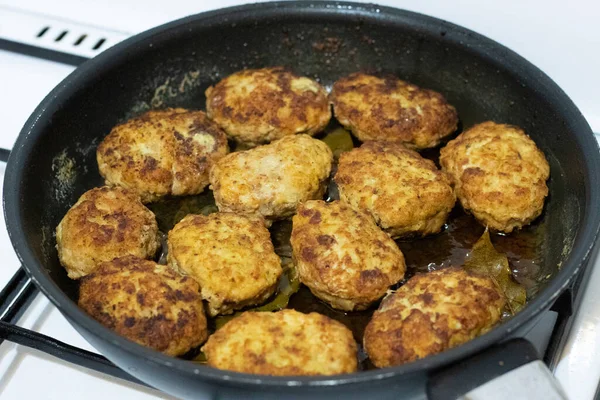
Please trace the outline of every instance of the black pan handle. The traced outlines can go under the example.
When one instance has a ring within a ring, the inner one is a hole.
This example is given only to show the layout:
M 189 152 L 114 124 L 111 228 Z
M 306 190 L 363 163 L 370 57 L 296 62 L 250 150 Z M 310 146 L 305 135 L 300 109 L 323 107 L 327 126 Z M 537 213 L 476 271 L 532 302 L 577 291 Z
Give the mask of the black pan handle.
M 520 399 L 537 400 L 567 400 L 568 398 L 557 381 L 544 363 L 540 360 L 537 351 L 530 342 L 519 337 L 494 346 L 468 359 L 444 369 L 437 371 L 430 375 L 427 387 L 428 400 L 516 400 Z

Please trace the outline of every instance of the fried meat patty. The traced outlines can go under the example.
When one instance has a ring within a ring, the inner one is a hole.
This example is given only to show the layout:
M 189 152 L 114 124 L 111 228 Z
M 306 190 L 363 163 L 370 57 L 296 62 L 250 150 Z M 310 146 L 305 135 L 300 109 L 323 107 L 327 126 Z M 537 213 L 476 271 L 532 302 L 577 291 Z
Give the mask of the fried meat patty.
M 208 315 L 227 314 L 246 306 L 260 304 L 267 300 L 274 292 L 282 272 L 281 261 L 274 251 L 269 232 L 260 218 L 250 218 L 232 213 L 214 213 L 207 216 L 201 215 L 187 215 L 168 233 L 168 264 L 195 279 L 200 285 L 202 298 L 208 302 Z
M 246 312 L 230 321 L 212 335 L 202 349 L 206 355 L 208 364 L 215 368 L 246 373 L 269 375 L 330 375 L 355 372 L 357 368 L 357 345 L 353 338 L 352 332 L 342 324 L 323 315 L 316 313 L 304 314 L 291 309 L 287 309 L 276 312 Z
M 208 172 L 214 162 L 224 156 L 229 151 L 225 133 L 201 111 L 190 111 L 179 108 L 171 109 L 150 111 L 113 128 L 109 135 L 101 142 L 97 149 L 97 160 L 100 172 L 105 179 L 107 185 L 119 185 L 137 192 L 145 203 L 153 201 L 168 195 L 191 195 L 201 193 L 208 184 Z
M 334 83 L 330 97 L 336 119 L 347 128 L 361 141 L 378 140 L 404 143 L 408 147 L 420 149 L 436 147 L 442 139 L 457 130 L 458 118 L 455 108 L 449 104 L 441 94 L 429 89 L 424 89 L 391 76 L 379 77 L 362 73 L 354 73 L 340 79 Z
M 92 189 L 83 194 L 64 216 L 56 229 L 56 237 L 59 260 L 66 270 L 70 278 L 75 279 L 81 278 L 94 270 L 99 263 L 112 260 L 117 257 L 132 255 L 142 258 L 153 258 L 160 246 L 157 223 L 154 214 L 143 205 L 137 195 L 129 190 L 117 187 L 101 187 Z
M 297 213 L 293 218 L 293 228 L 291 238 L 293 255 L 300 281 L 311 289 L 312 293 L 335 308 L 347 311 L 362 310 L 384 296 L 389 287 L 402 279 L 406 269 L 404 256 L 393 240 L 378 227 L 370 215 L 347 204 L 337 201 L 329 203 L 320 200 L 306 202 L 300 205 Z
M 363 340 L 365 349 L 374 365 L 378 367 L 385 367 L 403 364 L 438 353 L 466 342 L 490 330 L 500 319 L 506 302 L 505 298 L 490 278 L 472 274 L 460 268 L 452 267 L 442 270 L 416 275 L 394 293 L 385 298 L 366 327 Z
M 237 142 L 251 147 L 269 142 L 290 135 L 301 133 L 312 135 L 322 130 L 329 122 L 331 114 L 325 89 L 314 80 L 296 75 L 282 67 L 245 70 L 232 74 L 206 90 L 206 109 L 209 116 L 224 129 L 228 136 Z
M 92 273 L 81 280 L 78 305 L 102 324 L 119 334 L 135 342 L 172 356 L 181 355 L 203 343 L 208 335 L 206 318 L 204 312 L 198 284 L 192 279 L 182 275 L 170 267 L 132 256 L 126 256 L 102 264 Z
M 508 233 L 527 225 L 541 214 L 548 191 L 546 183 L 550 173 L 549 165 L 543 153 L 521 128 L 489 121 L 477 125 L 464 132 L 441 150 L 440 161 L 443 169 L 450 174 L 454 182 L 456 194 L 464 209 L 472 214 L 483 224 L 492 229 Z
M 219 211 L 233 212 L 241 214 L 261 216 L 268 220 L 282 219 L 295 214 L 298 203 L 311 199 L 321 199 L 326 189 L 326 181 L 330 174 L 333 156 L 331 151 L 325 143 L 305 135 L 294 135 L 285 137 L 270 144 L 245 151 L 231 153 L 217 162 L 210 172 L 210 182 Z
M 366 142 L 360 147 L 341 154 L 337 171 L 334 178 L 339 190 L 340 199 L 360 209 L 368 211 L 382 228 L 393 237 L 423 236 L 440 231 L 455 203 L 455 197 L 448 176 L 437 169 L 433 162 L 423 158 L 417 153 L 398 143 L 386 142 Z

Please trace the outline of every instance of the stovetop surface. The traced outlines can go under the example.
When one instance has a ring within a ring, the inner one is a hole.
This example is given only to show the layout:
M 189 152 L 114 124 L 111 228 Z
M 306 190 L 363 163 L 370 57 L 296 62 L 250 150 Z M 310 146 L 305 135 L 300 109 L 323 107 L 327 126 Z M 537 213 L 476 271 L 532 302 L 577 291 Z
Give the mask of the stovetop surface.
M 412 2 L 400 1 L 379 1 L 380 4 L 413 10 L 448 20 L 479 32 L 506 45 L 534 63 L 554 79 L 576 103 L 596 132 L 600 132 L 600 78 L 597 74 L 600 68 L 600 35 L 595 27 L 600 15 L 600 4 L 594 1 L 577 1 L 570 3 L 537 0 L 526 2 L 511 0 L 500 2 L 481 2 L 473 0 L 442 2 L 432 1 Z M 36 351 L 4 342 L 0 347 L 0 398 L 13 400 L 28 398 L 57 399 L 93 399 L 117 398 L 140 399 L 167 399 L 171 398 L 159 392 L 62 362 Z M 143 2 L 139 0 L 109 0 L 102 2 L 87 2 L 72 0 L 49 2 L 34 0 L 0 0 L 0 14 L 3 6 L 23 10 L 40 15 L 48 15 L 96 27 L 134 33 L 183 16 L 216 8 L 245 3 L 236 0 L 198 1 L 171 0 L 168 4 Z M 2 115 L 0 147 L 10 148 L 24 122 L 42 98 L 75 67 L 0 50 L 0 108 Z M 580 400 L 593 399 L 600 376 L 600 293 L 594 289 L 600 282 L 600 262 L 596 261 L 588 282 L 592 289 L 588 291 L 574 323 L 574 332 L 569 337 L 555 372 L 570 398 Z M 18 324 L 88 350 L 94 350 L 43 296 L 39 295 Z M 0 288 L 4 285 L 18 268 L 19 263 L 10 243 L 2 215 L 0 219 L 0 253 L 4 257 L 0 274 Z M 4 175 L 4 165 L 0 163 L 0 174 Z M 0 37 L 4 27 L 0 23 Z

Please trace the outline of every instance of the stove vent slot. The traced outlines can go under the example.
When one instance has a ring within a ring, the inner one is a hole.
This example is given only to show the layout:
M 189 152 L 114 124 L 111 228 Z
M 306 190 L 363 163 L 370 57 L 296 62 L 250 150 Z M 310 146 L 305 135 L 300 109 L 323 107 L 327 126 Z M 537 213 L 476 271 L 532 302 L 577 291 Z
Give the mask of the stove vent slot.
M 66 31 L 62 31 L 54 40 L 55 42 L 59 42 L 60 41 L 68 34 L 68 31 L 64 30 Z
M 93 57 L 102 51 L 127 38 L 131 34 L 124 32 L 111 30 L 100 27 L 82 24 L 77 22 L 10 7 L 0 5 L 0 38 L 28 45 L 89 58 Z
M 104 43 L 105 43 L 106 39 L 102 38 L 92 47 L 93 50 L 97 50 L 101 48 Z
M 87 35 L 85 34 L 81 34 L 78 39 L 72 44 L 75 46 L 79 46 L 87 37 Z
M 56 42 L 60 42 L 64 40 L 68 42 L 71 38 L 75 37 L 70 31 L 65 29 L 61 30 L 51 26 L 46 25 L 41 28 L 35 36 L 36 39 L 45 40 L 48 36 L 52 36 L 56 32 L 61 32 L 53 39 L 55 43 Z M 102 49 L 107 41 L 107 37 L 100 37 L 93 41 L 87 40 L 86 43 L 92 51 L 98 51 Z M 89 35 L 86 33 L 79 33 L 76 40 L 72 41 L 71 45 L 76 47 L 81 45 L 89 36 L 95 36 L 93 35 Z
M 37 37 L 39 38 L 43 36 L 50 28 L 49 26 L 44 26 L 46 27 L 42 28 L 36 36 Z
M 109 39 L 103 35 L 93 34 L 81 33 L 79 29 L 76 34 L 67 29 L 63 29 L 53 26 L 45 25 L 40 29 L 34 37 L 43 43 L 41 47 L 45 47 L 44 44 L 54 36 L 53 42 L 59 42 L 64 41 L 75 47 L 80 46 L 85 41 L 87 42 L 82 46 L 87 46 L 87 50 L 97 52 L 104 49 L 105 45 Z M 92 37 L 88 40 L 85 40 L 89 37 Z M 76 36 L 77 39 L 73 40 Z

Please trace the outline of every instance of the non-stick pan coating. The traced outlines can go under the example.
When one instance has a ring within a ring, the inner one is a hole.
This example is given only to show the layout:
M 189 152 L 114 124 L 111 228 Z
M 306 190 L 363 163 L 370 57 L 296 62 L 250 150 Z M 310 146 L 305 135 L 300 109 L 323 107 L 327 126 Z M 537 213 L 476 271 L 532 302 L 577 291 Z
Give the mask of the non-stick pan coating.
M 92 332 L 92 342 L 123 366 L 132 365 L 132 357 L 152 358 L 157 369 L 169 362 L 182 383 L 194 379 L 223 385 L 258 384 L 286 387 L 290 384 L 285 378 L 262 378 L 201 368 L 195 375 L 193 364 L 168 359 L 117 337 L 81 312 L 75 305 L 76 287 L 59 264 L 55 248 L 54 228 L 67 210 L 85 190 L 101 184 L 95 157 L 95 147 L 114 125 L 150 108 L 169 107 L 204 108 L 204 90 L 223 77 L 243 68 L 285 65 L 302 74 L 317 78 L 328 87 L 340 76 L 359 70 L 393 74 L 411 82 L 442 92 L 458 111 L 463 129 L 487 119 L 522 126 L 545 153 L 551 166 L 550 192 L 544 217 L 552 229 L 546 229 L 545 273 L 555 276 L 521 314 L 484 337 L 446 353 L 398 368 L 348 376 L 341 380 L 295 379 L 297 385 L 337 385 L 374 379 L 386 379 L 454 361 L 507 336 L 549 306 L 579 268 L 593 242 L 598 226 L 598 173 L 600 165 L 596 143 L 583 117 L 561 90 L 545 75 L 514 53 L 489 40 L 452 24 L 416 14 L 382 7 L 346 3 L 298 2 L 239 7 L 190 17 L 144 33 L 116 46 L 78 69 L 48 96 L 25 125 L 9 161 L 5 185 L 5 212 L 12 241 L 28 272 L 57 306 L 85 332 Z M 165 378 L 153 382 L 170 391 L 179 390 Z M 133 372 L 143 379 L 150 375 L 141 367 Z

